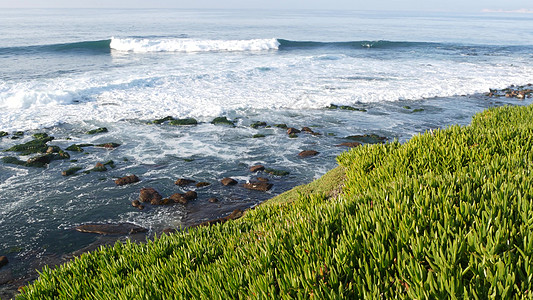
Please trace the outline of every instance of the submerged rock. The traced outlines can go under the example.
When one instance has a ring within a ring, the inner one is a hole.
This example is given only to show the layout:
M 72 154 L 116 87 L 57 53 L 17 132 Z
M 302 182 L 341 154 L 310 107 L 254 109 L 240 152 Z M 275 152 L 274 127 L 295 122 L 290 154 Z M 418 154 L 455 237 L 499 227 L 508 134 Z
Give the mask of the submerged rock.
M 261 182 L 257 182 L 247 183 L 243 184 L 243 187 L 248 189 L 253 190 L 261 191 L 265 192 L 271 189 L 273 185 L 267 182 L 265 182 L 259 181 Z
M 265 127 L 267 126 L 266 122 L 258 122 L 260 121 L 256 122 L 250 125 L 250 127 L 254 128 L 255 129 L 259 128 L 260 127 Z
M 216 199 L 218 198 L 212 197 L 208 199 L 208 202 L 212 203 L 216 203 L 220 200 Z
M 115 182 L 116 185 L 120 186 L 133 183 L 139 182 L 140 180 L 136 175 L 132 174 L 132 175 L 127 176 L 116 179 Z
M 9 263 L 9 262 L 6 256 L 0 256 L 0 268 L 1 268 Z
M 289 127 L 285 124 L 275 124 L 274 127 L 285 129 L 286 129 Z
M 238 183 L 237 181 L 231 178 L 227 177 L 221 180 L 221 182 L 224 186 L 235 185 Z
M 161 124 L 167 121 L 172 121 L 176 119 L 171 116 L 169 116 L 159 119 L 157 119 L 151 122 L 151 123 L 156 124 Z
M 264 172 L 271 174 L 271 175 L 280 176 L 285 176 L 290 174 L 290 172 L 289 171 L 273 169 L 271 168 L 265 168 Z
M 111 143 L 106 143 L 95 145 L 95 147 L 99 147 L 109 149 L 113 149 L 118 147 L 122 145 L 121 144 L 110 142 Z
M 318 155 L 320 153 L 314 150 L 305 150 L 301 152 L 297 155 L 300 156 L 302 158 L 304 158 Z
M 211 184 L 208 182 L 198 182 L 196 185 L 197 188 L 206 187 L 204 186 L 208 186 Z
M 254 138 L 262 138 L 267 137 L 263 134 L 255 134 L 251 137 Z
M 107 171 L 107 169 L 104 164 L 103 164 L 99 162 L 97 163 L 96 163 L 95 167 L 89 171 L 96 172 L 102 172 Z
M 227 119 L 227 117 L 217 117 L 211 121 L 211 124 L 220 125 L 229 125 L 234 126 L 234 122 Z
M 255 172 L 262 171 L 266 168 L 262 165 L 256 165 L 249 168 L 250 172 Z
M 75 228 L 78 232 L 94 233 L 106 235 L 124 235 L 138 233 L 147 232 L 147 229 L 130 223 L 120 223 L 116 224 L 87 224 L 79 226 Z
M 48 149 L 48 147 L 47 142 L 48 142 L 54 139 L 54 137 L 45 137 L 47 138 L 39 139 L 35 139 L 25 143 L 13 146 L 5 151 L 18 152 L 22 155 L 28 155 L 36 153 L 45 153 Z
M 0 137 L 3 137 L 8 135 L 8 132 L 2 131 L 0 131 Z
M 293 127 L 287 129 L 287 133 L 288 135 L 300 133 L 301 131 L 295 128 L 291 128 Z
M 220 218 L 213 220 L 206 221 L 199 224 L 196 226 L 208 226 L 223 223 L 227 222 L 229 220 L 234 220 L 239 218 L 243 216 L 245 212 L 239 209 L 235 209 L 231 214 L 226 217 Z
M 176 180 L 175 184 L 179 186 L 185 186 L 193 184 L 197 181 L 188 179 L 183 178 L 179 178 L 181 179 Z
M 352 148 L 359 146 L 361 146 L 361 143 L 357 142 L 344 142 L 335 146 L 340 147 L 342 146 Z
M 93 144 L 73 144 L 66 148 L 67 151 L 83 152 L 84 151 L 83 147 L 86 147 L 93 146 Z
M 142 202 L 148 202 L 152 203 L 153 202 L 157 203 L 157 202 L 161 201 L 162 197 L 154 188 L 149 187 L 147 188 L 142 188 L 140 191 L 140 195 L 139 200 Z
M 181 126 L 190 125 L 197 125 L 198 123 L 198 121 L 196 119 L 192 118 L 187 118 L 183 119 L 178 119 L 172 120 L 168 123 L 171 125 Z
M 86 134 L 92 135 L 95 134 L 108 132 L 108 129 L 106 127 L 102 127 L 100 128 L 99 128 L 87 131 Z
M 366 134 L 362 135 L 355 135 L 346 137 L 346 139 L 348 139 L 363 143 L 370 144 L 384 143 L 387 139 L 386 137 L 382 137 L 375 134 Z
M 62 176 L 69 176 L 73 175 L 78 172 L 78 171 L 82 169 L 82 167 L 72 167 L 66 170 L 62 171 Z

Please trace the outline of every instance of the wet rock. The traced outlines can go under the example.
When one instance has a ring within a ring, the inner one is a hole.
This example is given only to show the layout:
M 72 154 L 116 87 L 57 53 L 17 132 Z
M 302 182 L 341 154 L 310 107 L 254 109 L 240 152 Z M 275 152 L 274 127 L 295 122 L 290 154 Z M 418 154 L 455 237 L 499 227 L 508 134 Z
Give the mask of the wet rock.
M 51 161 L 63 159 L 69 159 L 70 157 L 71 156 L 61 150 L 59 153 L 50 153 L 33 157 L 27 160 L 25 165 L 29 167 L 43 167 L 50 163 Z
M 28 155 L 36 153 L 45 153 L 48 149 L 48 147 L 47 142 L 48 142 L 54 139 L 53 137 L 46 137 L 48 138 L 40 139 L 35 139 L 30 141 L 23 144 L 16 145 L 6 150 L 7 151 L 18 152 L 22 155 Z
M 415 113 L 424 111 L 424 109 L 418 108 L 419 109 L 415 109 L 411 112 Z
M 181 179 L 176 180 L 175 184 L 179 186 L 185 186 L 190 185 L 195 183 L 196 181 L 188 179 L 183 178 L 179 178 Z
M 75 228 L 78 232 L 94 233 L 106 235 L 124 235 L 138 233 L 146 232 L 148 229 L 129 223 L 120 223 L 116 224 L 87 224 L 79 226 Z
M 239 209 L 235 209 L 230 215 L 226 217 L 226 220 L 235 220 L 243 216 L 245 212 Z
M 17 131 L 12 134 L 15 136 L 20 137 L 24 136 L 24 132 L 22 131 Z
M 93 144 L 73 144 L 66 148 L 67 151 L 82 152 L 84 151 L 83 147 L 86 147 L 93 146 Z
M 141 204 L 142 203 L 138 200 L 134 200 L 133 202 L 132 200 L 132 206 L 135 207 L 139 207 Z
M 162 232 L 167 234 L 171 234 L 177 232 L 177 230 L 170 228 L 164 228 Z
M 72 167 L 66 170 L 62 171 L 62 176 L 70 176 L 76 174 L 79 170 L 83 169 L 80 167 Z
M 188 191 L 188 192 L 181 194 L 183 193 L 176 193 L 168 198 L 176 203 L 186 204 L 190 201 L 197 199 L 197 193 L 193 191 Z
M 271 189 L 273 185 L 267 182 L 254 182 L 252 183 L 247 183 L 243 184 L 243 187 L 248 189 L 253 190 L 261 191 L 265 192 Z
M 186 118 L 184 119 L 176 119 L 169 122 L 170 125 L 180 126 L 193 125 L 197 125 L 198 123 L 198 121 L 196 119 L 192 118 Z
M 254 138 L 262 138 L 267 137 L 263 134 L 255 134 L 251 137 Z
M 2 157 L 2 162 L 8 164 L 12 164 L 17 165 L 26 166 L 26 162 L 19 159 L 15 157 L 8 156 L 6 157 Z
M 213 197 L 211 198 L 210 199 L 209 197 L 208 202 L 213 203 L 217 203 L 219 200 L 217 198 Z
M 338 109 L 338 105 L 332 104 L 329 104 L 331 105 L 325 108 L 329 109 Z
M 152 121 L 153 124 L 161 124 L 167 121 L 171 121 L 175 120 L 172 116 L 168 116 L 166 117 Z
M 271 168 L 265 168 L 264 172 L 271 174 L 271 175 L 280 176 L 285 176 L 290 174 L 290 172 L 289 171 L 273 169 Z
M 86 134 L 92 135 L 95 134 L 108 132 L 108 129 L 106 127 L 102 127 L 100 128 L 94 129 L 86 132 Z
M 198 182 L 196 185 L 197 188 L 206 187 L 204 186 L 208 186 L 211 184 L 208 182 Z
M 299 136 L 297 134 L 293 133 L 291 134 L 289 134 L 289 138 L 296 138 Z
M 191 201 L 197 199 L 197 193 L 194 191 L 187 191 L 183 196 L 186 200 Z
M 274 127 L 285 129 L 286 129 L 289 127 L 285 124 L 275 124 Z
M 337 108 L 344 110 L 357 111 L 364 112 L 368 111 L 365 109 L 357 108 L 350 106 L 340 106 Z
M 229 125 L 234 126 L 234 122 L 227 119 L 227 117 L 217 117 L 211 121 L 211 124 L 220 125 Z
M 346 139 L 353 140 L 361 143 L 372 144 L 382 143 L 386 141 L 387 139 L 386 137 L 382 137 L 375 134 L 365 134 L 363 135 L 354 135 L 346 137 Z
M 8 135 L 8 132 L 2 131 L 0 131 L 0 137 L 3 137 Z
M 344 142 L 335 146 L 339 147 L 343 146 L 346 147 L 353 148 L 361 145 L 361 143 L 357 142 Z
M 49 137 L 50 136 L 46 133 L 36 133 L 32 135 L 35 139 L 38 139 L 43 140 Z
M 99 162 L 97 163 L 96 163 L 95 167 L 89 171 L 96 172 L 102 172 L 107 171 L 107 169 L 104 164 L 103 164 Z
M 287 133 L 288 135 L 300 133 L 301 131 L 295 128 L 291 128 L 293 127 L 287 129 Z
M 140 180 L 137 176 L 132 174 L 132 175 L 127 176 L 116 179 L 115 182 L 116 185 L 120 186 L 137 182 L 141 181 Z
M 207 226 L 224 223 L 228 221 L 229 220 L 234 220 L 239 218 L 243 216 L 244 213 L 245 212 L 239 209 L 235 209 L 231 214 L 226 217 L 220 218 L 213 220 L 206 221 L 199 224 L 198 226 Z
M 113 149 L 118 147 L 122 145 L 121 144 L 110 142 L 111 143 L 106 143 L 95 145 L 95 147 L 99 147 L 109 149 Z
M 113 160 L 110 160 L 102 164 L 105 166 L 108 166 L 112 168 L 115 168 L 115 165 Z
M 237 181 L 231 178 L 227 177 L 221 180 L 221 182 L 224 186 L 235 185 L 238 183 Z
M 266 127 L 267 126 L 266 122 L 262 122 L 258 121 L 259 122 L 256 122 L 250 125 L 250 127 L 254 128 L 255 129 L 262 127 Z
M 262 165 L 256 165 L 249 168 L 250 172 L 255 172 L 262 171 L 266 168 Z
M 1 268 L 9 263 L 9 262 L 6 256 L 0 256 L 0 268 Z
M 147 188 L 142 188 L 140 191 L 140 195 L 139 200 L 142 202 L 151 202 L 149 203 L 161 201 L 162 197 L 154 188 L 149 187 Z
M 311 134 L 315 132 L 309 127 L 304 127 L 300 130 L 303 132 L 311 133 Z
M 145 206 L 141 204 L 141 206 L 140 204 L 137 208 L 140 210 L 142 210 L 146 207 Z
M 314 150 L 305 150 L 301 152 L 297 155 L 300 156 L 302 158 L 310 157 L 315 156 L 319 154 L 320 153 Z

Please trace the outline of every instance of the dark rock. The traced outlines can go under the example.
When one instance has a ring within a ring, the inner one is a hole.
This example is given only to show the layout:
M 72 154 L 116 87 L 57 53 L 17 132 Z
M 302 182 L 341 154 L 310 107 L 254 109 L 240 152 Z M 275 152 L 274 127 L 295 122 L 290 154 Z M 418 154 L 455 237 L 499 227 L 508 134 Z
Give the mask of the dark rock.
M 176 185 L 181 186 L 185 186 L 190 185 L 195 183 L 196 181 L 188 179 L 182 178 L 178 179 L 175 183 Z
M 102 164 L 105 166 L 108 166 L 112 168 L 115 168 L 115 165 L 113 160 L 110 160 Z
M 409 106 L 404 106 L 401 108 L 407 109 L 411 109 L 411 107 Z
M 15 157 L 8 156 L 6 157 L 2 157 L 2 162 L 8 164 L 12 164 L 17 165 L 26 166 L 26 162 L 19 159 Z
M 269 182 L 269 179 L 264 177 L 257 177 L 257 179 L 256 177 L 257 181 L 264 182 Z
M 226 220 L 235 220 L 243 216 L 245 212 L 239 209 L 235 209 L 230 215 L 226 217 Z
M 179 193 L 175 193 L 168 198 L 176 203 L 187 204 L 188 202 L 188 201 L 184 196 L 184 194 Z
M 132 175 L 127 176 L 119 178 L 115 180 L 115 184 L 120 186 L 137 182 L 141 181 L 140 180 L 137 176 L 132 174 Z
M 62 171 L 62 176 L 69 176 L 73 175 L 78 172 L 78 171 L 82 169 L 81 167 L 72 167 L 66 170 Z
M 24 136 L 24 132 L 22 131 L 17 131 L 12 134 L 15 136 L 21 137 Z
M 255 172 L 262 171 L 266 168 L 262 165 L 256 165 L 249 168 L 250 172 Z
M 366 112 L 367 110 L 365 109 L 357 108 L 350 106 L 338 106 L 339 109 L 346 110 L 355 111 Z
M 113 149 L 118 147 L 122 144 L 114 143 L 110 142 L 112 143 L 106 143 L 95 145 L 95 147 L 100 147 L 108 149 Z
M 221 182 L 224 186 L 235 185 L 238 183 L 237 181 L 231 178 L 227 177 L 223 179 L 222 178 Z
M 311 134 L 315 132 L 310 128 L 308 127 L 304 127 L 300 130 L 303 132 L 311 133 Z
M 35 139 L 43 140 L 49 137 L 49 135 L 45 133 L 36 133 L 32 135 Z
M 239 218 L 243 216 L 244 213 L 245 212 L 239 209 L 235 209 L 231 214 L 226 217 L 221 218 L 213 220 L 206 221 L 199 224 L 198 226 L 207 226 L 224 223 L 228 221 L 229 220 L 234 220 Z
M 95 167 L 89 171 L 98 172 L 102 172 L 107 171 L 107 168 L 102 163 L 98 162 L 99 163 L 96 163 Z
M 285 124 L 275 124 L 274 126 L 278 128 L 286 129 L 289 127 Z
M 132 200 L 132 205 L 133 207 L 137 207 L 141 205 L 141 202 L 138 200 L 134 200 L 133 202 Z
M 210 198 L 207 200 L 211 203 L 215 203 L 219 201 L 217 198 L 213 197 L 211 198 Z
M 169 228 L 164 228 L 162 232 L 167 234 L 171 234 L 177 232 L 175 229 Z
M 204 186 L 208 186 L 211 184 L 208 182 L 198 182 L 196 185 L 197 188 L 206 187 Z
M 78 232 L 94 233 L 106 235 L 122 235 L 138 233 L 146 232 L 148 229 L 129 223 L 120 223 L 116 224 L 87 224 L 79 226 L 75 228 Z
M 8 132 L 2 131 L 0 131 L 0 137 L 3 137 L 8 135 Z
M 151 205 L 162 205 L 164 203 L 163 199 L 153 198 L 152 198 L 150 202 Z
M 141 206 L 140 204 L 137 208 L 140 210 L 142 210 L 146 207 L 145 206 L 141 204 Z
M 0 268 L 1 268 L 6 265 L 7 265 L 9 261 L 8 260 L 6 256 L 0 256 Z
M 296 138 L 299 136 L 297 134 L 293 133 L 291 134 L 289 134 L 289 138 Z
M 189 125 L 197 125 L 198 123 L 198 121 L 196 119 L 192 118 L 186 118 L 184 119 L 176 119 L 169 122 L 170 125 L 182 126 Z
M 235 123 L 227 119 L 227 117 L 218 117 L 211 121 L 213 122 L 210 123 L 217 125 L 229 125 L 233 126 L 234 124 Z
M 289 171 L 273 169 L 271 168 L 265 168 L 264 172 L 271 174 L 271 175 L 280 176 L 285 176 L 290 174 L 290 172 Z
M 384 143 L 387 139 L 386 137 L 382 137 L 374 134 L 366 134 L 362 135 L 355 135 L 346 137 L 346 139 L 348 139 L 363 143 L 370 144 Z
M 271 189 L 273 185 L 267 182 L 255 182 L 251 183 L 247 183 L 243 184 L 243 187 L 252 190 L 263 191 L 267 191 Z
M 23 144 L 16 145 L 6 150 L 7 151 L 18 152 L 22 155 L 27 155 L 37 153 L 45 153 L 48 149 L 48 147 L 47 142 L 48 142 L 54 139 L 53 137 L 48 137 L 44 139 L 35 139 L 30 141 Z
M 329 109 L 338 109 L 338 105 L 332 104 L 329 104 L 331 105 L 325 108 Z
M 301 131 L 295 128 L 291 128 L 293 127 L 287 129 L 287 133 L 288 135 L 300 133 Z
M 253 138 L 262 138 L 267 137 L 263 134 L 256 134 L 251 137 Z
M 102 127 L 100 128 L 94 129 L 87 132 L 85 133 L 88 134 L 92 135 L 95 134 L 108 132 L 108 129 L 106 127 Z
M 187 201 L 191 201 L 197 199 L 197 193 L 194 191 L 187 191 L 183 196 Z
M 305 150 L 301 152 L 297 155 L 300 156 L 302 158 L 304 158 L 318 155 L 320 153 L 314 150 Z
M 346 142 L 336 145 L 338 147 L 343 146 L 351 148 L 353 148 L 361 145 L 361 143 L 357 142 Z
M 65 159 L 69 159 L 70 157 L 71 156 L 61 150 L 59 153 L 50 153 L 33 157 L 27 160 L 26 165 L 26 166 L 31 167 L 43 167 L 50 163 L 51 161 L 56 160 Z
M 154 188 L 149 187 L 147 188 L 142 188 L 140 191 L 140 196 L 139 200 L 142 202 L 152 202 L 152 200 L 155 200 L 155 202 L 159 201 L 163 198 L 162 197 Z
M 419 109 L 415 109 L 411 112 L 415 113 L 424 111 L 424 109 L 418 108 Z
M 265 127 L 267 126 L 266 122 L 256 122 L 252 124 L 249 126 L 255 129 L 259 128 L 260 127 Z
M 166 117 L 152 121 L 153 124 L 161 124 L 166 121 L 171 121 L 175 120 L 172 116 L 168 116 Z
M 93 146 L 93 144 L 73 144 L 66 148 L 66 150 L 71 151 L 79 152 L 83 152 L 84 151 L 83 147 Z

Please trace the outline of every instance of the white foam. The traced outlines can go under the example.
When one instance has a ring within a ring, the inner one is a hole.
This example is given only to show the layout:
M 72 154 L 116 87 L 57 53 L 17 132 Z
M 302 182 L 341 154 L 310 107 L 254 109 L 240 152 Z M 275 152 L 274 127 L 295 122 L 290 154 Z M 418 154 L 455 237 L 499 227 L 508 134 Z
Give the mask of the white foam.
M 143 53 L 150 52 L 199 52 L 222 51 L 251 51 L 278 50 L 280 43 L 275 39 L 261 39 L 239 40 L 210 40 L 188 39 L 154 39 L 116 38 L 112 37 L 110 45 L 111 49 L 122 51 Z

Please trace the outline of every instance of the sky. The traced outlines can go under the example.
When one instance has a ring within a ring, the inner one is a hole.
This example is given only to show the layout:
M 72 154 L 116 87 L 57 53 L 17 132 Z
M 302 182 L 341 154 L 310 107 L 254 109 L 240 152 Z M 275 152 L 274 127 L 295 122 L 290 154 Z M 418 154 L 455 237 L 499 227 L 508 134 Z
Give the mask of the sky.
M 533 13 L 533 0 L 527 0 L 371 0 L 254 0 L 154 0 L 150 1 L 142 0 L 37 0 L 0 0 L 0 8 L 182 8 L 187 9 L 191 8 L 210 9 L 334 9 L 357 10 L 396 10 L 419 11 L 439 11 L 460 12 L 503 11 L 507 12 L 512 11 Z

